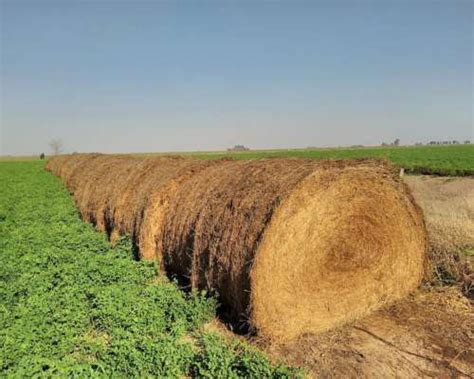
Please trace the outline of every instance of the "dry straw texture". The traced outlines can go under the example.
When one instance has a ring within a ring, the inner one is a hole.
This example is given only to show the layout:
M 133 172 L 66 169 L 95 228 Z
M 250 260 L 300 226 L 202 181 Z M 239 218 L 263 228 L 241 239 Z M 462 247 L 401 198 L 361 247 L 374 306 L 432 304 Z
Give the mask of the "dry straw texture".
M 426 233 L 421 213 L 395 170 L 385 162 L 373 160 L 341 161 L 320 161 L 297 159 L 275 159 L 251 161 L 220 160 L 207 162 L 189 159 L 164 157 L 143 159 L 120 156 L 60 156 L 49 161 L 47 168 L 64 179 L 74 196 L 83 218 L 109 233 L 112 240 L 122 234 L 130 235 L 139 249 L 139 254 L 145 259 L 159 259 L 166 273 L 189 279 L 192 288 L 213 290 L 217 291 L 230 319 L 237 323 L 247 324 L 266 337 L 278 340 L 289 340 L 306 333 L 323 331 L 355 319 L 407 294 L 419 285 L 425 265 Z
M 411 189 L 416 200 L 423 209 L 427 226 L 429 241 L 429 261 L 430 265 L 426 281 L 435 284 L 448 284 L 464 282 L 466 293 L 472 297 L 474 289 L 471 283 L 474 277 L 469 261 L 469 257 L 465 257 L 463 253 L 474 252 L 474 178 L 451 178 L 420 176 L 409 176 L 404 179 Z

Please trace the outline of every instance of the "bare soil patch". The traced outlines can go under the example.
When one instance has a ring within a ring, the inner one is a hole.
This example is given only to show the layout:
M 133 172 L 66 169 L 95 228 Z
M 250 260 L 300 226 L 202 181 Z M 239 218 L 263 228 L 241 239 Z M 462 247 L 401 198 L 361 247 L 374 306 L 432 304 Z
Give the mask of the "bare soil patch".
M 287 357 L 289 363 L 306 366 L 310 371 L 310 376 L 321 378 L 399 378 L 426 377 L 449 378 L 472 377 L 474 373 L 474 316 L 471 303 L 454 287 L 437 289 L 427 292 L 419 291 L 408 298 L 345 327 L 318 335 L 307 335 L 287 345 L 263 345 L 271 355 Z

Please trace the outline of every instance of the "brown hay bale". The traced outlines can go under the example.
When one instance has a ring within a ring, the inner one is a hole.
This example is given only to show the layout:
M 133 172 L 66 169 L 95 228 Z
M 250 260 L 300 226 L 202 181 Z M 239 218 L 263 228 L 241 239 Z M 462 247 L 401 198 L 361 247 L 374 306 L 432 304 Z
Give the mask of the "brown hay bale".
M 106 209 L 108 225 L 112 242 L 120 235 L 130 235 L 134 243 L 140 246 L 139 257 L 146 259 L 156 259 L 156 250 L 153 246 L 156 239 L 155 233 L 159 230 L 158 221 L 161 210 L 159 206 L 160 201 L 154 201 L 159 198 L 164 198 L 170 194 L 170 182 L 178 181 L 182 178 L 193 174 L 215 163 L 175 157 L 155 157 L 146 159 L 135 159 L 134 165 L 129 167 L 127 174 L 123 176 L 120 186 L 121 191 L 110 194 Z M 144 224 L 145 213 L 150 224 Z M 169 189 L 164 190 L 165 186 Z M 120 166 L 124 168 L 125 164 Z M 143 225 L 143 233 L 141 230 Z
M 94 194 L 94 201 L 88 212 L 95 213 L 96 223 L 96 229 L 107 231 L 109 238 L 110 236 L 111 229 L 106 216 L 106 210 L 113 193 L 124 186 L 126 182 L 126 176 L 122 175 L 129 167 L 136 167 L 137 162 L 129 157 L 125 158 L 121 156 L 121 159 L 117 159 L 108 163 L 104 169 L 102 174 L 95 183 L 95 188 L 90 189 Z M 114 186 L 110 184 L 114 182 Z
M 109 178 L 114 171 L 124 163 L 129 161 L 129 158 L 124 156 L 97 156 L 92 159 L 90 159 L 78 167 L 75 173 L 75 182 L 74 186 L 77 186 L 74 196 L 83 219 L 94 224 L 98 230 L 105 231 L 104 213 L 105 201 L 111 188 Z M 119 186 L 121 182 L 117 181 L 113 184 Z
M 307 331 L 320 332 L 367 314 L 387 302 L 402 298 L 419 285 L 422 278 L 425 258 L 426 240 L 424 227 L 421 215 L 408 196 L 403 197 L 404 187 L 391 178 L 384 178 L 383 173 L 362 167 L 318 172 L 305 179 L 275 215 L 261 244 L 252 272 L 252 293 L 253 321 L 264 333 L 283 338 L 296 337 Z M 269 302 L 269 295 L 273 293 L 277 295 Z M 288 251 L 294 252 L 291 256 L 286 255 Z
M 137 213 L 135 220 L 136 242 L 137 243 L 140 257 L 144 259 L 157 259 L 162 263 L 163 253 L 162 239 L 164 228 L 165 214 L 167 211 L 170 202 L 180 185 L 194 175 L 210 166 L 218 164 L 221 161 L 207 161 L 187 160 L 181 162 L 185 165 L 180 165 L 171 179 L 167 178 L 158 182 L 151 180 L 147 195 L 141 197 L 146 199 L 146 203 L 142 203 L 142 212 Z
M 120 234 L 125 233 L 133 236 L 135 229 L 135 223 L 140 218 L 148 199 L 152 192 L 157 190 L 175 176 L 177 171 L 183 166 L 186 166 L 192 162 L 181 158 L 157 157 L 159 158 L 151 158 L 143 160 L 138 166 L 134 174 L 129 179 L 125 185 L 121 200 L 116 207 L 115 221 L 119 228 Z
M 135 220 L 142 211 L 147 198 L 154 185 L 157 186 L 160 182 L 163 183 L 172 176 L 177 167 L 173 163 L 181 160 L 178 159 L 164 157 L 148 158 L 144 159 L 134 158 L 129 162 L 132 164 L 123 167 L 124 171 L 121 171 L 120 188 L 116 188 L 110 195 L 110 200 L 107 204 L 106 209 L 106 218 L 111 235 L 113 240 L 120 235 L 125 235 L 134 236 L 134 230 Z
M 326 162 L 294 159 L 228 162 L 208 168 L 180 185 L 169 205 L 163 236 L 164 267 L 170 272 L 189 277 L 194 288 L 217 289 L 223 303 L 230 307 L 230 315 L 235 322 L 248 320 L 260 333 L 274 339 L 287 340 L 308 332 L 319 332 L 349 321 L 402 297 L 418 286 L 422 276 L 425 262 L 426 238 L 423 220 L 420 212 L 398 176 L 398 171 L 376 161 Z
M 66 161 L 59 173 L 70 193 L 73 194 L 78 184 L 78 180 L 82 179 L 82 176 L 79 174 L 82 166 L 91 160 L 101 155 L 99 154 L 83 154 L 75 159 Z
M 79 169 L 83 164 L 96 157 L 101 155 L 100 154 L 81 154 L 63 155 L 55 156 L 49 159 L 46 165 L 45 169 L 51 172 L 55 175 L 61 177 L 64 183 L 70 192 L 73 193 L 75 188 L 75 183 L 70 181 L 76 179 L 76 181 L 82 179 L 82 176 L 77 174 L 75 171 Z
M 70 156 L 59 155 L 58 156 L 54 156 L 48 159 L 45 168 L 48 172 L 49 171 L 55 175 L 58 176 L 59 168 L 68 158 Z
M 143 159 L 127 157 L 97 156 L 89 159 L 69 161 L 71 170 L 69 185 L 76 188 L 74 195 L 83 218 L 108 231 L 112 240 L 121 233 L 131 235 L 139 247 L 144 258 L 163 257 L 162 264 L 168 273 L 189 277 L 193 288 L 217 291 L 223 304 L 229 308 L 229 316 L 236 322 L 247 322 L 263 335 L 276 340 L 287 340 L 309 332 L 320 332 L 357 318 L 389 302 L 404 296 L 418 285 L 423 274 L 426 245 L 426 234 L 421 213 L 398 175 L 398 171 L 386 163 L 372 160 L 344 161 L 320 161 L 297 159 L 277 159 L 253 161 L 222 161 L 206 162 L 165 157 Z
M 73 155 L 69 155 L 64 157 L 63 163 L 59 166 L 57 171 L 57 175 L 61 177 L 66 184 L 67 179 L 68 180 L 71 173 L 74 169 L 80 162 L 88 160 L 91 156 L 84 154 L 85 155 L 79 154 L 75 154 Z

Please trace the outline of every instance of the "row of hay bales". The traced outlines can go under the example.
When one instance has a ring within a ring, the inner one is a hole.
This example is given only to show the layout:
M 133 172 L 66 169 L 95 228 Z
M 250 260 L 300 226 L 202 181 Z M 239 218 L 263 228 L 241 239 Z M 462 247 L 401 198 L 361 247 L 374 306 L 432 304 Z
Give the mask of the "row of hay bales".
M 421 213 L 396 170 L 386 162 L 377 160 L 321 161 L 302 159 L 268 159 L 249 161 L 219 160 L 205 161 L 175 157 L 157 157 L 145 158 L 92 154 L 53 157 L 47 164 L 47 169 L 62 179 L 74 198 L 83 219 L 94 224 L 98 230 L 106 231 L 113 242 L 119 235 L 129 235 L 136 245 L 140 258 L 158 259 L 166 273 L 188 279 L 192 288 L 216 290 L 231 320 L 248 324 L 265 337 L 288 341 L 305 333 L 323 331 L 365 315 L 386 303 L 403 297 L 418 286 L 423 274 L 426 246 L 426 234 Z

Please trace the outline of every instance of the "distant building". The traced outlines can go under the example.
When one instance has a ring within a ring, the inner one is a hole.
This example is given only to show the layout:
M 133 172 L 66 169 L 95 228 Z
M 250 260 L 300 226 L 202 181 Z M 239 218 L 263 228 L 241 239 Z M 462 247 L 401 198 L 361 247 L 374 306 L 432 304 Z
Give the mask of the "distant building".
M 249 148 L 244 146 L 245 145 L 235 145 L 234 147 L 226 149 L 228 150 L 226 151 L 233 152 L 246 151 L 250 150 Z

